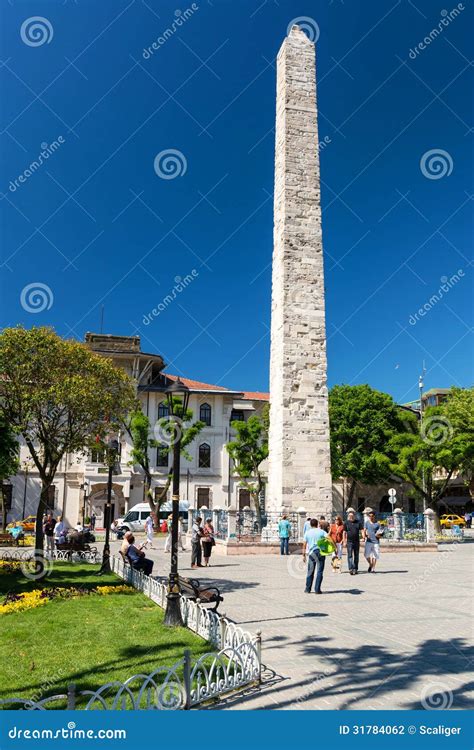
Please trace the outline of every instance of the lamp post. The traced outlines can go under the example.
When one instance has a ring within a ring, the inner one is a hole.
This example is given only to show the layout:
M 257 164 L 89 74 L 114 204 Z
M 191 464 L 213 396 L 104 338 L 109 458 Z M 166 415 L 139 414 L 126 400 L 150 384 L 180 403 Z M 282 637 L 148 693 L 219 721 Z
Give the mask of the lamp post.
M 88 496 L 89 482 L 86 478 L 81 486 L 82 491 L 83 489 L 83 496 L 82 519 L 82 525 L 84 528 L 85 524 L 85 519 L 86 505 Z
M 22 519 L 25 519 L 26 507 L 27 491 L 28 479 L 28 475 L 30 467 L 30 461 L 27 459 L 22 462 L 22 466 L 24 473 L 24 485 L 23 504 Z
M 419 377 L 420 406 L 420 433 L 423 437 L 423 395 L 424 383 L 425 367 L 423 361 L 423 366 L 422 373 Z M 422 473 L 422 478 L 423 500 L 423 513 L 426 509 L 426 485 L 425 472 L 423 468 Z
M 170 626 L 183 626 L 180 605 L 180 590 L 178 570 L 178 534 L 179 512 L 180 466 L 181 438 L 181 424 L 184 420 L 189 401 L 189 388 L 178 378 L 166 390 L 170 423 L 170 433 L 173 445 L 173 471 L 172 494 L 172 521 L 171 544 L 171 565 L 170 569 L 166 611 L 164 620 L 164 624 Z M 174 403 L 173 398 L 180 398 L 181 405 Z
M 115 438 L 110 438 L 107 445 L 108 469 L 107 496 L 104 512 L 105 534 L 105 540 L 102 559 L 102 564 L 100 569 L 98 575 L 106 574 L 111 572 L 110 561 L 110 525 L 111 521 L 110 517 L 113 489 L 112 490 L 113 478 L 113 474 L 120 473 L 120 468 L 117 464 L 117 458 L 119 451 L 119 441 Z

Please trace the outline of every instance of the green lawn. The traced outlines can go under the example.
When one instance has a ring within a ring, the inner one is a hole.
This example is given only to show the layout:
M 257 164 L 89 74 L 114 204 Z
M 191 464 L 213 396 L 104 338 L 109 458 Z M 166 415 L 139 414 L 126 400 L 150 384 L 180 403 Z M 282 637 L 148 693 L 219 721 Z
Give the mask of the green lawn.
M 163 626 L 164 611 L 139 592 L 131 594 L 116 593 L 104 596 L 94 595 L 71 599 L 53 600 L 38 608 L 0 616 L 0 659 L 2 679 L 0 685 L 0 699 L 14 696 L 37 697 L 63 692 L 68 684 L 75 683 L 78 690 L 96 689 L 106 682 L 124 680 L 136 673 L 149 673 L 159 666 L 170 666 L 181 658 L 185 648 L 189 648 L 195 658 L 211 650 L 208 643 L 184 628 L 170 629 Z M 46 587 L 60 587 L 77 586 L 92 588 L 98 585 L 120 585 L 124 582 L 113 575 L 99 577 L 94 574 L 100 566 L 56 563 L 52 572 L 43 582 Z M 1 602 L 7 592 L 22 592 L 41 587 L 38 582 L 29 581 L 20 574 L 0 575 Z

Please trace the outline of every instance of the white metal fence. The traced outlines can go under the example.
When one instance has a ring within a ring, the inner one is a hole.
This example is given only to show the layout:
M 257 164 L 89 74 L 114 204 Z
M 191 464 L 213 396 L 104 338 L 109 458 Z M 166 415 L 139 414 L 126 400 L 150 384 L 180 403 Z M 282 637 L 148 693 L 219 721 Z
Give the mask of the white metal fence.
M 69 685 L 67 691 L 35 700 L 16 697 L 0 701 L 0 707 L 5 709 L 42 710 L 60 708 L 92 710 L 186 710 L 240 689 L 251 684 L 259 684 L 261 676 L 261 634 L 252 635 L 227 619 L 207 609 L 198 602 L 191 601 L 181 596 L 181 609 L 184 625 L 209 642 L 216 649 L 193 661 L 190 650 L 184 651 L 184 657 L 170 667 L 160 667 L 149 674 L 134 674 L 124 682 L 116 681 L 107 683 L 95 690 L 76 691 L 76 685 Z M 167 587 L 165 583 L 137 571 L 117 557 L 111 557 L 111 568 L 118 576 L 148 597 L 161 607 L 166 605 Z

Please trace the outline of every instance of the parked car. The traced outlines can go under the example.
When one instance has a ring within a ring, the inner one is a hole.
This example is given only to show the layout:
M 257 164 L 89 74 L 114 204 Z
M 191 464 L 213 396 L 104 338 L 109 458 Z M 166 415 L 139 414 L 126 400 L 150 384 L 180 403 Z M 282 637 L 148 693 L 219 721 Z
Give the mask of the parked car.
M 466 528 L 466 523 L 465 519 L 458 515 L 454 514 L 443 514 L 440 519 L 440 526 L 443 528 L 452 528 L 452 526 L 458 526 L 461 528 Z
M 30 532 L 34 532 L 35 528 L 36 520 L 36 516 L 30 515 L 25 518 L 24 520 L 11 522 L 6 526 L 7 530 L 19 526 L 21 526 L 25 533 Z

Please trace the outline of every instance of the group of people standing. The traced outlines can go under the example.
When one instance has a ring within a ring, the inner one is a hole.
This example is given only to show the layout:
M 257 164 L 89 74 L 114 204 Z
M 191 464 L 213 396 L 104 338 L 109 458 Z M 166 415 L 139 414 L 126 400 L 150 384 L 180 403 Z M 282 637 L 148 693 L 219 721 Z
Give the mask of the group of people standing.
M 316 594 L 322 594 L 321 588 L 324 572 L 326 557 L 331 556 L 333 570 L 341 570 L 343 550 L 347 550 L 348 571 L 352 575 L 357 575 L 359 571 L 359 560 L 361 537 L 364 544 L 364 554 L 368 564 L 368 573 L 375 573 L 377 562 L 380 557 L 380 540 L 383 535 L 383 529 L 376 519 L 375 513 L 371 512 L 363 524 L 357 519 L 355 512 L 349 511 L 346 522 L 339 514 L 330 525 L 323 515 L 318 519 L 308 517 L 303 528 L 303 545 L 302 549 L 303 561 L 308 563 L 306 581 L 305 592 L 310 594 L 315 576 L 316 575 L 314 590 Z M 289 540 L 291 535 L 292 525 L 285 514 L 278 523 L 278 532 L 280 540 L 280 555 L 289 555 Z
M 204 523 L 202 517 L 196 517 L 192 526 L 191 537 L 191 568 L 205 567 L 209 567 L 212 550 L 212 547 L 216 545 L 215 538 L 215 533 L 211 518 L 207 518 Z M 204 567 L 201 560 L 204 559 Z

